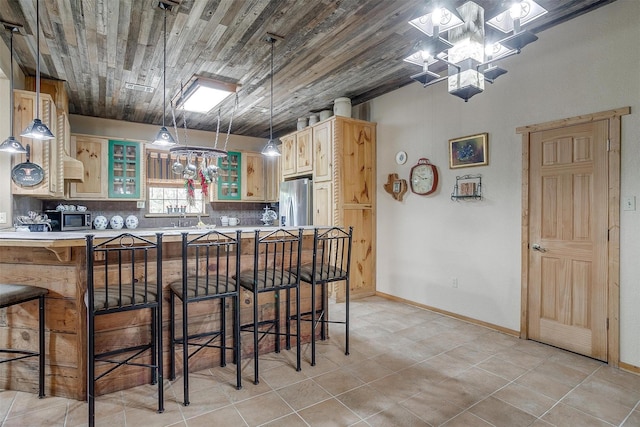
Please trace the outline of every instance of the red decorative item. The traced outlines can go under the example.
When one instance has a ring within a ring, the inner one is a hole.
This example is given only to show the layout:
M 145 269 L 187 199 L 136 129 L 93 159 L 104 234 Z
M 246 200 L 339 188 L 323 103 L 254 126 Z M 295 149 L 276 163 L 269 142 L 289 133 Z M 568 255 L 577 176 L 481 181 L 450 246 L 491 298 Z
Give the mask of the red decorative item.
M 194 180 L 192 179 L 188 179 L 185 181 L 185 185 L 187 189 L 187 201 L 190 207 L 195 205 L 195 187 Z
M 202 192 L 204 196 L 208 196 L 208 185 L 207 180 L 205 176 L 202 171 L 203 170 L 199 170 L 200 183 L 201 185 Z

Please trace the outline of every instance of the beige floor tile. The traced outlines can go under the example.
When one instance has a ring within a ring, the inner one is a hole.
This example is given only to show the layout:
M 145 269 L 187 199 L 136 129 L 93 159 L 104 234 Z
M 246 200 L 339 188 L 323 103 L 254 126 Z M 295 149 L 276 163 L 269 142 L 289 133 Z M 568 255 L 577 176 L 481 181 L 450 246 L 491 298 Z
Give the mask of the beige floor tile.
M 299 410 L 327 399 L 332 396 L 312 379 L 308 379 L 279 389 L 276 391 L 288 405 L 289 404 L 294 410 Z
M 192 418 L 186 420 L 186 426 L 191 427 L 231 426 L 235 427 L 248 426 L 248 425 L 234 406 L 233 405 L 221 408 L 196 417 Z
M 251 426 L 255 426 L 269 422 L 277 418 L 280 418 L 293 412 L 293 409 L 274 391 L 267 393 L 238 403 L 234 405 L 247 424 Z
M 262 427 L 307 427 L 308 425 L 298 414 L 294 413 L 272 421 L 266 424 L 263 424 Z
M 461 373 L 458 377 L 460 380 L 474 387 L 479 390 L 488 394 L 495 392 L 505 386 L 508 382 L 507 380 L 501 377 L 482 369 L 475 367 L 473 367 Z
M 402 348 L 387 353 L 378 355 L 373 357 L 372 360 L 373 360 L 381 365 L 394 372 L 397 372 L 407 368 L 412 365 L 416 363 L 416 362 L 406 356 Z
M 507 403 L 493 397 L 488 398 L 471 407 L 469 411 L 480 418 L 498 427 L 511 427 L 528 426 L 533 423 L 537 418 L 532 415 L 527 413 Z
M 581 371 L 568 366 L 557 363 L 547 360 L 532 370 L 533 372 L 537 372 L 553 378 L 557 381 L 568 385 L 572 387 L 577 385 L 585 379 L 589 375 Z
M 512 381 L 525 374 L 529 370 L 521 366 L 517 366 L 502 359 L 498 356 L 492 356 L 492 357 L 477 365 L 480 368 L 506 379 Z
M 16 392 L 14 396 L 8 416 L 11 418 L 34 411 L 57 407 L 67 404 L 68 400 L 63 398 L 47 396 L 47 397 L 40 399 L 37 394 L 22 392 Z M 119 393 L 116 397 L 114 393 L 113 398 L 119 400 Z M 110 396 L 108 399 L 111 400 Z
M 475 404 L 488 396 L 488 393 L 480 390 L 470 385 L 470 384 L 459 378 L 453 378 L 437 384 L 431 384 L 421 387 L 423 393 L 428 395 L 437 396 L 462 408 L 467 408 Z
M 440 354 L 429 359 L 419 364 L 419 365 L 428 367 L 437 371 L 448 377 L 453 377 L 457 376 L 471 368 L 471 364 L 465 361 L 451 357 L 446 354 Z
M 355 413 L 362 418 L 365 418 L 376 413 L 384 410 L 392 406 L 395 402 L 372 387 L 365 385 L 364 386 L 354 389 L 338 396 L 336 398 Z
M 195 392 L 190 392 L 190 403 L 187 407 L 183 405 L 182 395 L 180 395 L 179 401 L 176 405 L 182 415 L 185 419 L 192 418 L 200 415 L 229 405 L 232 403 L 228 396 L 221 388 L 217 386 Z M 172 407 L 167 404 L 168 409 Z
M 302 410 L 297 413 L 312 427 L 324 427 L 347 426 L 360 421 L 359 417 L 340 402 L 334 398 L 332 398 Z
M 64 427 L 67 413 L 67 403 L 60 403 L 60 404 L 21 413 L 15 416 L 9 416 L 1 426 L 12 427 L 39 426 Z
M 630 413 L 632 408 L 624 406 L 610 398 L 608 395 L 578 387 L 572 391 L 560 401 L 565 405 L 573 407 L 581 411 L 615 425 L 619 425 Z
M 176 403 L 171 403 L 166 405 L 165 406 L 165 412 L 158 414 L 156 410 L 144 409 L 137 407 L 125 407 L 125 421 L 128 426 L 160 427 L 181 422 L 185 421 Z
M 375 389 L 381 394 L 389 398 L 392 402 L 396 403 L 406 399 L 418 393 L 421 380 L 406 372 L 402 371 L 372 382 L 368 384 Z
M 355 365 L 350 365 L 346 367 L 351 373 L 365 382 L 373 381 L 391 374 L 394 372 L 374 360 L 367 360 L 363 362 Z
M 562 365 L 570 367 L 573 369 L 578 370 L 586 374 L 591 374 L 601 367 L 606 365 L 603 362 L 581 356 L 567 351 L 560 350 L 548 357 L 548 360 Z
M 477 350 L 485 351 L 493 354 L 501 352 L 514 346 L 519 340 L 518 338 L 500 333 L 496 331 L 490 331 L 482 335 L 467 343 L 467 345 Z
M 536 356 L 541 357 L 545 359 L 556 353 L 558 349 L 535 341 L 527 340 L 518 340 L 512 348 Z
M 446 352 L 446 355 L 459 360 L 463 361 L 472 365 L 478 364 L 492 357 L 491 354 L 468 347 L 463 344 L 453 349 Z
M 541 373 L 540 372 L 530 371 L 517 379 L 515 382 L 521 385 L 534 390 L 551 398 L 558 400 L 571 391 L 573 387 L 564 383 L 559 382 L 552 376 Z
M 640 426 L 640 411 L 633 411 L 622 424 L 623 427 L 625 427 Z
M 385 410 L 371 416 L 365 420 L 368 425 L 374 427 L 429 427 L 430 425 L 402 406 L 396 404 Z
M 465 408 L 457 405 L 445 397 L 436 394 L 425 392 L 414 396 L 400 403 L 401 406 L 407 409 L 424 421 L 435 426 L 440 425 L 456 416 L 465 410 Z
M 0 390 L 0 420 L 3 420 L 8 413 L 15 398 L 15 396 L 20 392 L 9 390 Z
M 314 381 L 334 396 L 338 395 L 361 386 L 365 383 L 358 378 L 346 368 L 341 368 L 341 369 L 324 374 L 313 378 Z
M 284 365 L 265 371 L 260 371 L 261 380 L 266 381 L 268 385 L 274 389 L 278 389 L 304 380 L 308 378 L 304 370 L 298 371 L 295 370 L 295 366 Z
M 534 416 L 539 417 L 555 405 L 557 401 L 525 387 L 515 384 L 511 384 L 494 393 L 493 396 L 510 404 Z
M 631 390 L 618 387 L 614 384 L 610 382 L 597 377 L 591 376 L 577 387 L 578 390 L 586 390 L 597 395 L 606 396 L 607 399 L 629 408 L 635 408 L 640 402 L 640 389 Z
M 96 425 L 112 427 L 122 426 L 126 425 L 124 404 L 117 399 L 112 401 L 107 398 L 112 395 L 102 396 L 102 400 L 96 401 L 96 413 L 95 415 Z M 71 400 L 68 407 L 65 427 L 87 426 L 88 421 L 88 403 Z
M 542 420 L 550 423 L 556 426 L 569 426 L 592 427 L 609 427 L 612 425 L 569 406 L 561 404 L 558 404 L 542 417 Z
M 606 366 L 603 366 L 593 374 L 594 378 L 602 379 L 612 383 L 619 387 L 629 390 L 640 390 L 640 375 L 633 374 L 622 370 Z
M 522 351 L 517 347 L 512 347 L 499 352 L 496 355 L 496 357 L 507 362 L 520 367 L 528 369 L 532 369 L 547 360 L 547 356 L 540 356 Z
M 467 411 L 466 411 L 452 419 L 444 424 L 442 426 L 451 427 L 491 427 L 492 425 L 478 417 Z

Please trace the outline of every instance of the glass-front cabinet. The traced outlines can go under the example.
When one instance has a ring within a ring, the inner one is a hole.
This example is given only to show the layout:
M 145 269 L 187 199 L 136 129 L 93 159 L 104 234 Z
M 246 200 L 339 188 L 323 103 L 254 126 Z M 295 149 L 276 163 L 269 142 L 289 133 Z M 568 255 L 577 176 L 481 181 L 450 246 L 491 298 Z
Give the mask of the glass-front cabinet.
M 127 198 L 136 199 L 140 198 L 140 145 L 135 142 L 109 140 L 109 181 L 108 198 Z
M 219 158 L 218 162 L 217 197 L 218 200 L 241 200 L 241 153 L 229 151 L 227 156 Z

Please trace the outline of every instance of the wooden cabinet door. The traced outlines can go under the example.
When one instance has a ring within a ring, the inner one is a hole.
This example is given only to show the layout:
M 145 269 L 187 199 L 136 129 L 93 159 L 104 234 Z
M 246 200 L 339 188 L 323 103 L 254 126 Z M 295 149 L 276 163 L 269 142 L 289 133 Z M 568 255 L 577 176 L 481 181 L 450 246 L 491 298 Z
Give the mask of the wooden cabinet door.
M 287 177 L 295 175 L 296 171 L 296 134 L 291 134 L 281 138 L 282 143 L 281 148 L 282 176 Z
M 71 155 L 84 164 L 84 182 L 70 183 L 70 197 L 78 199 L 102 199 L 107 197 L 108 193 L 108 147 L 109 143 L 108 139 L 79 135 L 71 136 Z
M 295 161 L 296 165 L 296 173 L 299 174 L 313 171 L 313 155 L 312 132 L 312 128 L 309 127 L 297 133 L 296 138 L 296 157 Z
M 333 130 L 333 122 L 331 119 L 330 121 L 326 121 L 313 127 L 313 162 L 314 166 L 313 170 L 314 176 L 314 182 L 330 181 L 333 177 L 332 160 Z
M 341 161 L 336 186 L 339 190 L 341 200 L 344 205 L 354 204 L 359 205 L 375 205 L 375 160 L 376 156 L 375 152 L 376 130 L 375 124 L 362 121 L 337 117 L 335 121 L 335 157 Z
M 266 199 L 265 194 L 265 157 L 261 153 L 249 152 L 243 152 L 242 154 L 241 189 L 241 200 L 254 201 L 263 201 Z
M 44 180 L 36 186 L 24 187 L 12 183 L 12 194 L 51 197 L 62 196 L 63 188 L 58 188 L 58 175 L 62 176 L 62 171 L 58 171 L 58 166 L 57 144 L 56 140 L 39 140 L 18 136 L 37 115 L 44 124 L 48 126 L 54 135 L 56 134 L 57 115 L 55 106 L 50 96 L 45 94 L 40 94 L 40 108 L 37 112 L 35 92 L 19 90 L 14 90 L 14 116 L 13 133 L 25 148 L 29 145 L 30 151 L 30 161 L 42 167 L 44 171 Z M 13 159 L 13 165 L 26 161 L 26 154 L 14 154 Z
M 313 188 L 313 226 L 329 226 L 333 225 L 333 184 L 328 180 L 327 182 L 314 183 Z
M 264 159 L 265 163 L 265 197 L 267 202 L 279 202 L 279 185 L 282 180 L 281 157 L 267 157 Z

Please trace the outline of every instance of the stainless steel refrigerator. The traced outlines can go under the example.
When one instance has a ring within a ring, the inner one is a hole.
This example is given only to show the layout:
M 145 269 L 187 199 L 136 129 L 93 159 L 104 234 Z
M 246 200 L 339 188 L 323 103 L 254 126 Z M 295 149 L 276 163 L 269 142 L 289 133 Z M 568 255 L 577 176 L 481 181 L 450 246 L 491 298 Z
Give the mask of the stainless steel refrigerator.
M 279 210 L 280 216 L 280 224 L 286 226 L 297 226 L 312 225 L 313 221 L 312 212 L 312 183 L 310 179 L 305 178 L 281 182 L 280 185 Z

